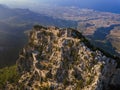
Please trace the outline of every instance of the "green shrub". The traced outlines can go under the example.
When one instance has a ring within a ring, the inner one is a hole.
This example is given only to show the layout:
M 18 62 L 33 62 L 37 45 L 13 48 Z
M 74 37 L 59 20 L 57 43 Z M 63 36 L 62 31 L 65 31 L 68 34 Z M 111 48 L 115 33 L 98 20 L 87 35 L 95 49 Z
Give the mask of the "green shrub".
M 14 66 L 8 67 L 6 67 L 2 69 L 0 69 L 0 88 L 4 87 L 6 83 L 6 82 L 15 83 L 18 81 L 19 77 L 19 75 L 16 69 L 17 69 L 17 66 L 15 64 Z

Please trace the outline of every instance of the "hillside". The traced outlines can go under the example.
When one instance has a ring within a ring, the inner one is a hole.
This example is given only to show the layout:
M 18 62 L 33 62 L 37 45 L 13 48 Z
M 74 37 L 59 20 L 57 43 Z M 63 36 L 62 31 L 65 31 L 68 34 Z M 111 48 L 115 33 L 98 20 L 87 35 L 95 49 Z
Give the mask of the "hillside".
M 120 72 L 119 65 L 116 60 L 113 59 L 108 57 L 102 52 L 98 50 L 92 50 L 94 49 L 89 47 L 91 46 L 89 43 L 82 34 L 77 31 L 73 29 L 69 28 L 64 29 L 55 27 L 45 27 L 36 25 L 29 33 L 29 43 L 25 46 L 21 52 L 17 61 L 17 66 L 18 72 L 20 76 L 18 83 L 14 84 L 7 83 L 5 89 L 10 90 L 10 89 L 14 90 L 18 89 L 25 90 L 56 90 L 116 90 L 120 89 L 120 79 L 119 81 L 120 76 Z

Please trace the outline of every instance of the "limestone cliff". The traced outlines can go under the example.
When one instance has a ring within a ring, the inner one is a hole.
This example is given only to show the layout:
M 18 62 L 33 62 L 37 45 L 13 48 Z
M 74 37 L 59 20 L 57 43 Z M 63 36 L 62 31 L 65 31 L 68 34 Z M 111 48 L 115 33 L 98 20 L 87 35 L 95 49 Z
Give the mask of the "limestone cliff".
M 77 31 L 69 28 L 68 29 L 64 29 L 53 27 L 36 26 L 30 31 L 29 36 L 29 41 L 28 45 L 25 46 L 20 54 L 18 61 L 17 59 L 18 71 L 21 76 L 16 87 L 13 89 L 18 89 L 18 87 L 22 90 L 112 90 L 116 89 L 116 90 L 120 89 L 120 69 L 115 67 L 117 67 L 117 65 L 116 61 L 111 58 L 106 57 L 102 52 L 98 50 L 94 50 L 94 51 L 86 44 L 87 40 Z

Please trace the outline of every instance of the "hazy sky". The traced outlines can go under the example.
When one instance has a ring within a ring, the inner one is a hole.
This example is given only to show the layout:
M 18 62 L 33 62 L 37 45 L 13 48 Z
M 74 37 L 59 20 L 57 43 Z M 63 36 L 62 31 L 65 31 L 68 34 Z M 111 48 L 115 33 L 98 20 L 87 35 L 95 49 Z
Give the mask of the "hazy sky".
M 60 3 L 65 4 L 66 4 L 66 2 L 70 4 L 76 4 L 74 3 L 78 4 L 77 3 L 81 5 L 81 4 L 87 6 L 88 4 L 88 6 L 97 4 L 95 5 L 106 4 L 108 5 L 113 3 L 114 4 L 118 4 L 119 3 L 120 5 L 120 0 L 0 0 L 0 3 L 11 5 L 22 5 L 35 4 L 40 4 L 40 3 L 44 4 L 42 3 L 46 4 L 44 3 L 49 4 L 53 3 L 56 4 L 54 3 L 60 4 L 58 3 L 62 4 Z
M 1 5 L 2 4 L 5 4 L 11 7 L 15 7 L 26 8 L 31 8 L 29 7 L 34 8 L 39 8 L 39 6 L 44 6 L 48 5 L 52 6 L 56 5 L 57 7 L 57 5 L 68 6 L 76 6 L 82 8 L 89 8 L 97 10 L 105 11 L 116 12 L 120 13 L 120 0 L 0 0 Z

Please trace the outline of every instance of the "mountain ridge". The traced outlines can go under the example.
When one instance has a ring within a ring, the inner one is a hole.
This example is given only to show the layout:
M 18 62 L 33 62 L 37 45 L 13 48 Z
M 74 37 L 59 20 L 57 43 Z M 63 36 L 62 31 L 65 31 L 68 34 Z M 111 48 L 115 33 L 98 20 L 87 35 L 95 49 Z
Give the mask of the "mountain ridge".
M 66 29 L 59 28 L 55 27 L 45 27 L 36 25 L 30 32 L 29 35 L 29 41 L 28 45 L 26 45 L 21 52 L 17 61 L 17 63 L 18 71 L 20 75 L 20 79 L 19 79 L 17 84 L 13 86 L 11 86 L 11 89 L 22 89 L 31 90 L 29 89 L 38 90 L 67 90 L 113 90 L 118 89 L 120 88 L 119 86 L 120 84 L 118 79 L 120 74 L 120 69 L 118 68 L 117 67 L 117 63 L 114 59 L 106 57 L 101 51 L 97 50 L 93 51 L 84 44 L 86 41 L 84 37 L 82 34 L 75 30 L 70 28 Z M 12 84 L 9 84 L 5 87 L 7 88 Z

